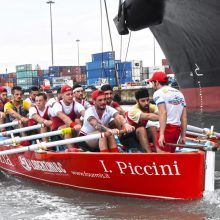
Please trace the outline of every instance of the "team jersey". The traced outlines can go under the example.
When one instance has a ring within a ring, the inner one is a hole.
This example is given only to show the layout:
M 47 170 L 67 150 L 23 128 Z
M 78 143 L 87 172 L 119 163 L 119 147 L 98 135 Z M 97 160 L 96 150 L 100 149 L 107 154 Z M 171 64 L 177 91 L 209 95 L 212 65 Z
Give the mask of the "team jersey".
M 140 108 L 138 104 L 134 105 L 129 111 L 125 113 L 126 118 L 129 124 L 136 127 L 136 128 L 142 126 L 146 127 L 148 120 L 144 120 L 142 119 L 141 121 L 140 116 L 143 113 L 157 113 L 158 111 L 158 109 L 156 105 L 150 103 L 149 106 L 149 110 L 147 112 L 143 112 Z
M 88 120 L 91 116 L 95 117 L 99 123 L 100 122 L 103 125 L 107 127 L 111 119 L 115 114 L 116 113 L 118 113 L 118 111 L 110 106 L 106 106 L 106 108 L 101 118 L 100 119 L 96 111 L 95 106 L 92 106 L 86 110 L 85 113 L 83 124 L 81 131 L 83 134 L 87 134 L 95 131 L 95 128 L 91 125 L 90 124 Z
M 67 105 L 64 104 L 63 100 L 59 101 L 61 102 L 56 102 L 53 106 L 52 108 L 55 116 L 57 116 L 57 113 L 61 111 L 62 112 L 67 115 L 71 113 L 73 107 L 73 103 L 74 103 L 74 111 L 78 116 L 82 110 L 85 110 L 83 106 L 79 103 L 78 102 L 74 102 L 67 106 Z
M 76 102 L 73 101 L 71 104 L 71 105 L 68 106 L 64 104 L 63 100 L 59 101 L 61 102 L 57 102 L 54 104 L 52 109 L 53 109 L 54 116 L 51 117 L 52 121 L 52 130 L 57 130 L 60 126 L 64 125 L 64 121 L 60 118 L 57 116 L 58 112 L 62 112 L 66 115 L 73 121 L 77 118 L 81 111 L 84 110 L 84 107 L 80 104 Z
M 40 109 L 36 106 L 34 106 L 30 108 L 29 111 L 29 118 L 32 119 L 34 114 L 38 114 L 40 117 L 44 118 L 46 116 L 48 119 L 48 108 L 50 107 L 45 107 L 45 109 L 43 111 L 39 110 Z
M 89 109 L 87 108 L 91 107 L 91 105 L 88 101 L 84 100 L 83 99 L 81 103 L 77 101 L 74 99 L 74 101 L 80 103 L 85 109 Z
M 185 99 L 182 93 L 178 90 L 174 88 L 167 86 L 163 86 L 163 87 L 156 91 L 153 96 L 154 102 L 155 102 L 157 106 L 163 103 L 164 104 L 166 105 L 167 117 L 167 124 L 180 125 L 181 123 L 180 119 L 181 119 L 182 112 L 184 108 L 186 105 Z
M 34 104 L 36 102 L 30 97 L 29 97 L 25 99 L 25 101 L 31 104 Z

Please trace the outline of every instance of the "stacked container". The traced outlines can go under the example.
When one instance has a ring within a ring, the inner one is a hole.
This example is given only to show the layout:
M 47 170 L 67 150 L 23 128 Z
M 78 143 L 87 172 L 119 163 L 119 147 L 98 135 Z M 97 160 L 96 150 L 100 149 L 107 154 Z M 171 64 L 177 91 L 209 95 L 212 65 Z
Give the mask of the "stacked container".
M 86 82 L 86 67 L 84 66 L 53 66 L 49 67 L 49 76 L 53 78 L 54 79 L 53 84 L 53 86 L 57 86 L 57 82 L 60 81 L 60 77 L 61 77 L 65 79 L 66 77 L 73 81 L 73 83 L 85 84 Z M 56 80 L 57 78 L 57 81 Z
M 6 87 L 14 87 L 12 86 L 16 85 L 16 73 L 14 72 L 10 73 L 8 73 L 0 74 L 0 85 Z
M 16 68 L 17 85 L 22 87 L 24 89 L 29 89 L 32 85 L 33 87 L 33 78 L 37 78 L 37 72 L 36 70 L 32 70 L 32 65 L 30 64 L 26 64 L 22 65 L 17 65 Z
M 116 85 L 115 72 L 115 64 L 119 62 L 115 60 L 115 52 L 109 52 L 110 51 L 107 52 L 92 54 L 92 62 L 88 62 L 86 63 L 87 75 L 87 85 L 99 85 L 103 83 L 108 83 L 113 86 Z

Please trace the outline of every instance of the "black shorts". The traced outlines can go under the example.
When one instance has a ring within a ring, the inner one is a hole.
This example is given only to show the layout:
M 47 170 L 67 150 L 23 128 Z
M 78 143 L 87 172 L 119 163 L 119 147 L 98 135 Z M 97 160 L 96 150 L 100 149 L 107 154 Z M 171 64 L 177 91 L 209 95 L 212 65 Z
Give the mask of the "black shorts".
M 127 148 L 140 148 L 140 144 L 136 136 L 136 131 L 134 131 L 130 133 L 127 133 L 121 136 L 120 139 L 121 144 Z
M 99 146 L 93 147 L 92 148 L 89 146 L 88 145 L 86 142 L 80 142 L 77 144 L 79 148 L 80 148 L 84 151 L 96 152 L 100 152 Z M 80 137 L 87 136 L 81 133 L 79 135 Z

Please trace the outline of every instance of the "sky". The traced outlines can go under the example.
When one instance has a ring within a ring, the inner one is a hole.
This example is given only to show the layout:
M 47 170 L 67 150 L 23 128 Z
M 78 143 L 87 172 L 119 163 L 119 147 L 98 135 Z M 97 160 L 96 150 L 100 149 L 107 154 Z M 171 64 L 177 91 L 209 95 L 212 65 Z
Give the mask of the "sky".
M 0 27 L 1 31 L 0 38 L 0 73 L 11 72 L 15 72 L 15 65 L 28 64 L 32 64 L 34 69 L 38 63 L 42 69 L 48 69 L 52 62 L 51 57 L 50 6 L 43 0 L 0 0 Z M 105 10 L 104 5 L 104 0 L 53 0 L 56 2 L 52 6 L 53 43 L 54 66 L 74 66 L 78 65 L 78 52 L 76 39 L 79 39 L 79 64 L 84 66 L 86 62 L 91 62 L 91 54 L 101 52 L 102 45 L 101 36 L 101 17 L 100 2 L 102 2 L 103 36 L 103 51 L 111 51 L 111 47 Z M 136 60 L 143 60 L 143 66 L 154 66 L 154 39 L 152 34 L 148 28 L 137 32 L 132 32 L 130 44 L 128 51 L 127 61 Z M 113 20 L 118 10 L 118 0 L 106 0 L 112 37 L 113 41 L 113 47 L 116 54 L 116 59 L 120 59 L 120 36 L 117 32 Z M 155 65 L 160 67 L 164 55 L 156 41 L 155 48 Z M 124 61 L 129 37 L 127 35 L 122 37 L 122 61 Z

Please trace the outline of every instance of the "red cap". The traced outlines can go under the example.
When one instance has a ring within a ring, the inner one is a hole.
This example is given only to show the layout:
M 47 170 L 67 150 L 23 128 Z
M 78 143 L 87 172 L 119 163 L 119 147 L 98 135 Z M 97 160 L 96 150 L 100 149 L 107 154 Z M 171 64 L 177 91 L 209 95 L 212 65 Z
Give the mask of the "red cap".
M 0 87 L 0 93 L 5 92 L 7 92 L 7 89 L 3 87 Z
M 61 93 L 67 92 L 68 91 L 72 91 L 73 90 L 71 86 L 67 85 L 63 85 L 61 88 Z
M 106 94 L 102 91 L 100 90 L 96 90 L 91 94 L 92 100 L 94 100 L 99 96 L 104 95 Z
M 161 72 L 154 72 L 153 76 L 147 81 L 150 82 L 155 81 L 162 82 L 168 82 L 168 78 L 166 74 L 164 72 L 160 71 Z

